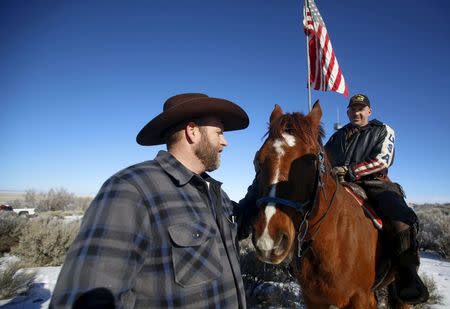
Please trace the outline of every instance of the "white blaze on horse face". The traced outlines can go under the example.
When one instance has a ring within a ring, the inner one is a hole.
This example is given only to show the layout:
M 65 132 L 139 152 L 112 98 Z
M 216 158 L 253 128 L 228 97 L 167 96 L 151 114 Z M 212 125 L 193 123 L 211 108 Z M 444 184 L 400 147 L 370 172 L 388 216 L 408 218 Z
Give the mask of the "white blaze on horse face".
M 294 136 L 286 133 L 283 133 L 282 135 L 285 140 L 286 144 L 290 147 L 292 147 L 296 145 L 296 141 Z
M 273 145 L 272 145 L 275 149 L 275 150 L 278 155 L 278 157 L 283 156 L 285 152 L 284 151 L 283 146 L 285 142 L 284 141 L 280 139 L 276 139 L 273 143 Z
M 269 222 L 271 217 L 275 214 L 276 210 L 273 203 L 268 203 L 270 204 L 266 206 L 265 211 L 266 221 L 266 225 L 264 230 L 262 234 L 258 239 L 256 245 L 260 250 L 265 251 L 269 251 L 273 249 L 274 249 L 274 241 L 269 234 L 267 221 L 268 222 Z
M 277 139 L 273 142 L 272 146 L 273 146 L 278 156 L 277 157 L 277 165 L 275 168 L 275 172 L 274 177 L 272 180 L 272 184 L 274 184 L 278 183 L 279 179 L 279 175 L 281 158 L 285 153 L 285 149 L 284 148 L 286 144 L 289 147 L 293 147 L 296 145 L 296 141 L 294 136 L 286 133 L 282 133 L 282 135 L 283 139 Z
M 267 205 L 265 209 L 266 225 L 262 234 L 258 239 L 257 242 L 256 246 L 261 250 L 266 251 L 272 250 L 274 246 L 274 242 L 272 238 L 270 237 L 268 229 L 268 223 L 273 215 L 274 215 L 276 211 L 275 204 L 271 202 Z M 269 193 L 269 197 L 275 197 L 276 195 L 276 184 L 273 184 Z
M 277 154 L 277 165 L 273 168 L 275 168 L 275 173 L 271 183 L 272 183 L 271 189 L 269 193 L 269 197 L 276 197 L 276 184 L 278 183 L 279 179 L 280 166 L 281 158 L 285 153 L 284 147 L 287 145 L 288 147 L 292 147 L 296 145 L 295 137 L 286 133 L 282 133 L 283 139 L 276 139 L 272 144 Z M 276 212 L 275 203 L 271 202 L 266 206 L 265 211 L 266 225 L 262 234 L 258 239 L 256 246 L 261 250 L 265 251 L 269 251 L 274 249 L 274 241 L 269 234 L 269 230 L 268 229 L 270 221 Z

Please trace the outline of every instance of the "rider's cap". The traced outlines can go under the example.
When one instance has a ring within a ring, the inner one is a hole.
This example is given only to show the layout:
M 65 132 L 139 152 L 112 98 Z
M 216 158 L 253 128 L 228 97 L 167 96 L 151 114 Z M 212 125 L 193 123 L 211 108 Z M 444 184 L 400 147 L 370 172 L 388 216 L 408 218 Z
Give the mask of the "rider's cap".
M 364 105 L 370 107 L 371 107 L 370 102 L 367 96 L 362 94 L 358 94 L 351 97 L 347 108 L 350 108 L 350 106 L 355 105 Z

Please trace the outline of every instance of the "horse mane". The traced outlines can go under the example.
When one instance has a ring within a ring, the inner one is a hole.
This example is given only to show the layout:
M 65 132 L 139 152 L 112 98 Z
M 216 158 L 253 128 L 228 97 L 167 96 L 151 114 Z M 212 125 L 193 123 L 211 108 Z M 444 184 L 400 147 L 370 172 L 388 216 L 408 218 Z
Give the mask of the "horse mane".
M 317 133 L 313 130 L 313 126 L 309 118 L 307 118 L 304 114 L 297 112 L 284 114 L 270 123 L 268 131 L 265 135 L 275 138 L 281 138 L 283 133 L 287 133 L 295 136 L 301 139 L 303 142 L 308 143 L 308 141 L 314 141 L 315 138 L 321 147 L 323 146 L 322 141 L 325 135 L 322 125 L 319 125 Z

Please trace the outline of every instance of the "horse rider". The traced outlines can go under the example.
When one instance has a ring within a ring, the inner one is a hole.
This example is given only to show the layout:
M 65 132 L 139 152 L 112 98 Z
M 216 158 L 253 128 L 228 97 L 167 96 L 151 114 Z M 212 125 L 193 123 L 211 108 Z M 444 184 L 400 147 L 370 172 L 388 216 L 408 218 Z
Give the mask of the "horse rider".
M 420 263 L 418 253 L 418 243 L 416 238 L 418 230 L 418 219 L 415 213 L 405 202 L 403 190 L 398 184 L 391 182 L 387 176 L 389 167 L 393 164 L 394 156 L 395 133 L 391 127 L 375 119 L 369 121 L 372 111 L 371 104 L 368 97 L 363 94 L 357 94 L 350 98 L 347 110 L 347 114 L 350 122 L 333 134 L 325 146 L 326 152 L 332 166 L 332 174 L 339 178 L 343 177 L 344 181 L 357 183 L 365 190 L 371 204 L 382 219 L 386 220 L 392 230 L 390 234 L 394 252 L 393 258 L 398 270 L 395 287 L 398 298 L 404 303 L 415 304 L 425 302 L 429 296 L 427 289 L 418 275 L 417 270 Z

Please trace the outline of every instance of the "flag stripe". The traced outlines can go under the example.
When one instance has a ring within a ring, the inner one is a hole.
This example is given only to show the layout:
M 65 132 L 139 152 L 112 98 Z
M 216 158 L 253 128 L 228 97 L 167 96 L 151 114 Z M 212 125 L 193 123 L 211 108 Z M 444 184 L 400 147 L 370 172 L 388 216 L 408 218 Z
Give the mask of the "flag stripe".
M 304 29 L 308 39 L 310 67 L 310 85 L 313 89 L 326 91 L 329 90 L 338 92 L 348 96 L 348 88 L 334 52 L 329 35 L 324 22 L 313 0 L 305 0 Z

